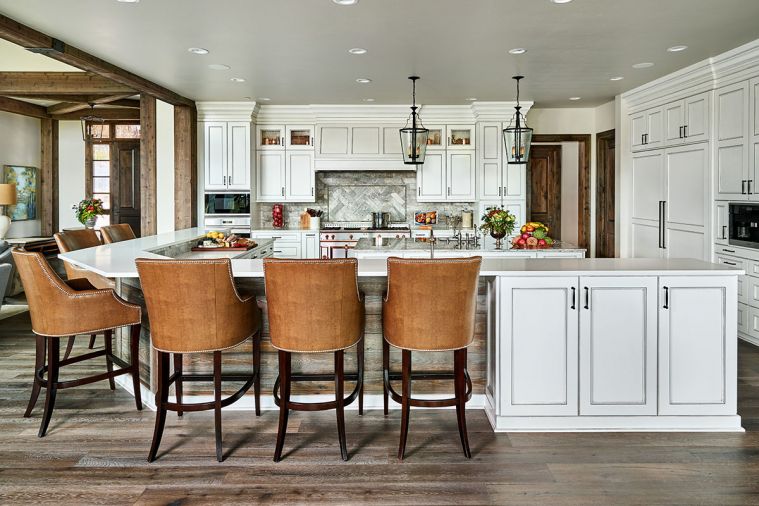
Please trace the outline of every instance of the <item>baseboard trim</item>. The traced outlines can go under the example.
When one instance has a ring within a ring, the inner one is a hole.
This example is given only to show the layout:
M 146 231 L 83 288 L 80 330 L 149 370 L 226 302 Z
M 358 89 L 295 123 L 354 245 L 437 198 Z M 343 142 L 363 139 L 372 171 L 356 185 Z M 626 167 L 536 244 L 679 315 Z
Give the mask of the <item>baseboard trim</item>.
M 738 332 L 738 338 L 753 345 L 759 347 L 759 339 L 756 338 L 746 334 Z

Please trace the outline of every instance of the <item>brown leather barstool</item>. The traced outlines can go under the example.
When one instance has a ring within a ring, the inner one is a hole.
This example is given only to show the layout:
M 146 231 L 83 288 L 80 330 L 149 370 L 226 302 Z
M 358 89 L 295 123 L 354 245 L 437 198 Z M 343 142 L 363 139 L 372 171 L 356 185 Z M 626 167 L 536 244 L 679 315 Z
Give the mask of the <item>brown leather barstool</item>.
M 64 253 L 102 245 L 102 243 L 96 232 L 92 229 L 82 229 L 78 230 L 71 230 L 54 234 L 54 238 L 60 251 Z M 94 287 L 98 289 L 115 289 L 115 281 L 85 269 L 79 267 L 64 260 L 64 266 L 68 280 L 81 279 L 86 279 Z M 72 336 L 69 340 L 64 355 L 64 359 L 68 358 L 72 350 L 76 336 Z M 93 349 L 97 333 L 90 336 L 89 349 Z
M 100 230 L 104 243 L 109 244 L 135 239 L 136 237 L 132 228 L 127 222 L 122 224 L 118 224 L 100 227 Z
M 75 279 L 64 283 L 49 265 L 41 253 L 13 250 L 13 256 L 21 278 L 28 301 L 33 331 L 36 336 L 36 353 L 35 376 L 31 397 L 24 416 L 29 417 L 36 403 L 41 387 L 46 387 L 46 398 L 44 412 L 38 435 L 43 438 L 50 421 L 55 402 L 57 390 L 83 385 L 109 379 L 111 390 L 115 389 L 113 378 L 123 374 L 132 374 L 137 409 L 142 410 L 140 390 L 138 349 L 141 324 L 141 310 L 139 306 L 127 303 L 111 289 L 97 289 L 84 279 Z M 105 332 L 105 349 L 69 359 L 60 360 L 59 352 L 60 338 L 80 334 L 91 334 Z M 79 379 L 59 382 L 59 371 L 62 367 L 101 356 L 106 356 L 107 372 Z M 114 356 L 112 350 L 112 329 L 131 326 L 130 349 L 130 364 Z M 121 368 L 113 371 L 113 363 Z M 47 365 L 45 358 L 47 347 Z
M 278 349 L 279 371 L 273 390 L 275 402 L 280 408 L 279 426 L 274 461 L 281 459 L 286 432 L 289 410 L 314 411 L 336 409 L 339 442 L 342 459 L 348 461 L 343 408 L 359 398 L 359 414 L 363 414 L 364 330 L 364 296 L 359 291 L 357 281 L 357 261 L 353 259 L 323 260 L 291 260 L 265 258 L 264 265 L 267 304 L 272 347 Z M 290 400 L 292 381 L 325 381 L 334 380 L 336 400 L 316 403 L 294 402 Z M 293 374 L 291 368 L 292 353 L 321 353 L 334 352 L 335 374 Z M 344 370 L 344 350 L 357 345 L 358 373 L 345 375 Z M 346 379 L 357 382 L 355 388 L 348 397 L 344 397 L 344 383 Z
M 164 428 L 167 410 L 177 411 L 180 417 L 184 411 L 215 410 L 216 455 L 219 462 L 223 461 L 221 409 L 240 399 L 254 384 L 256 416 L 260 416 L 260 351 L 261 313 L 254 296 L 242 298 L 235 287 L 230 259 L 196 260 L 165 260 L 137 259 L 136 263 L 149 316 L 152 345 L 158 351 L 158 388 L 155 401 L 157 412 L 153 439 L 148 458 L 149 463 L 155 460 Z M 253 337 L 253 373 L 246 375 L 221 374 L 221 352 L 239 345 Z M 184 381 L 214 381 L 214 402 L 182 403 L 182 385 Z M 213 353 L 213 374 L 184 374 L 182 370 L 182 354 Z M 221 381 L 244 381 L 243 386 L 229 397 L 222 399 Z M 168 393 L 172 382 L 176 388 L 176 402 L 168 402 Z M 174 375 L 169 375 L 169 361 L 174 354 Z
M 409 425 L 410 407 L 441 407 L 456 406 L 459 431 L 465 457 L 471 458 L 466 426 L 465 403 L 471 398 L 472 384 L 466 367 L 467 347 L 473 342 L 474 334 L 477 288 L 481 257 L 431 260 L 417 259 L 403 259 L 390 257 L 387 262 L 387 278 L 388 288 L 383 304 L 383 361 L 384 413 L 388 415 L 388 395 L 402 406 L 401 432 L 398 459 L 404 458 Z M 412 373 L 411 351 L 454 351 L 454 372 L 424 372 Z M 411 379 L 454 379 L 455 397 L 437 400 L 424 400 L 411 397 Z M 402 350 L 402 374 L 390 372 L 389 355 L 389 345 Z M 400 395 L 392 388 L 391 380 L 402 379 L 402 391 Z M 424 301 L 424 311 L 419 311 L 419 301 Z

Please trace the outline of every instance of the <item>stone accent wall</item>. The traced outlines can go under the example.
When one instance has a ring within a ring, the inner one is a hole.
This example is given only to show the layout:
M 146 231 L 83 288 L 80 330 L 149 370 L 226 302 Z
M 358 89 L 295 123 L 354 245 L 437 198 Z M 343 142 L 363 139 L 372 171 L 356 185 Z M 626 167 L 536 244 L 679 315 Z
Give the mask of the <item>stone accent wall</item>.
M 391 221 L 413 223 L 414 211 L 438 211 L 439 215 L 450 214 L 456 215 L 467 209 L 476 209 L 476 203 L 419 203 L 417 200 L 416 171 L 328 171 L 316 173 L 316 201 L 312 203 L 285 203 L 285 221 L 288 226 L 295 227 L 299 226 L 299 214 L 307 207 L 323 211 L 322 222 L 370 222 L 372 211 L 391 212 Z M 257 203 L 251 205 L 253 228 L 271 226 L 271 204 Z

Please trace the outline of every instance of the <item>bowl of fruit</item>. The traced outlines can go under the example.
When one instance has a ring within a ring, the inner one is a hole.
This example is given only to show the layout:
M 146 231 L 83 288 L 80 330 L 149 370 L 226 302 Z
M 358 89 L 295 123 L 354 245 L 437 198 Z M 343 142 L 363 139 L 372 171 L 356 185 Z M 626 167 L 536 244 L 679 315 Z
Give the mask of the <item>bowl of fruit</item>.
M 209 230 L 203 238 L 199 240 L 198 245 L 192 251 L 214 249 L 221 248 L 246 250 L 255 247 L 256 243 L 247 238 L 241 237 L 235 234 L 225 234 L 224 232 L 210 231 Z
M 516 235 L 512 240 L 512 248 L 519 249 L 532 249 L 530 248 L 541 249 L 550 248 L 554 245 L 555 241 L 548 235 L 550 230 L 548 226 L 540 222 L 529 222 L 521 227 L 520 234 Z

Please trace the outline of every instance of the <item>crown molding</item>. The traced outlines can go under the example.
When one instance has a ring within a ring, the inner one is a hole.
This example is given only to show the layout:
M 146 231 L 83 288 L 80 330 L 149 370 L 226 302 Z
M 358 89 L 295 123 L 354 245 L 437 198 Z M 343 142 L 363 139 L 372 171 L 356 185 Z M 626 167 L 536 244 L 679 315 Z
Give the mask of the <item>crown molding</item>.
M 197 116 L 199 121 L 252 121 L 253 114 L 257 104 L 254 102 L 247 101 L 245 102 L 196 102 Z
M 759 73 L 759 39 L 748 43 L 716 56 L 704 60 L 685 68 L 667 75 L 621 94 L 621 98 L 627 103 L 631 113 L 647 108 L 652 107 L 714 89 L 726 85 L 745 80 Z
M 475 121 L 507 122 L 511 120 L 515 113 L 516 101 L 501 101 L 497 102 L 473 102 L 471 106 Z M 534 101 L 520 101 L 522 114 L 526 115 L 534 105 Z

